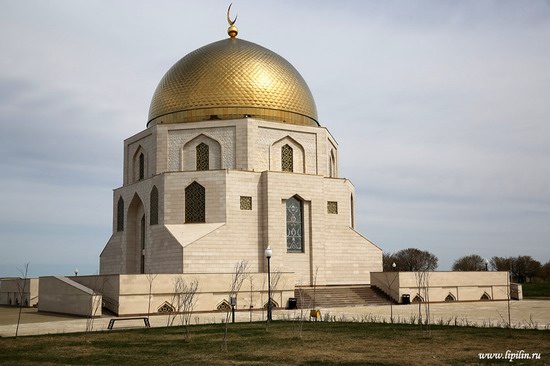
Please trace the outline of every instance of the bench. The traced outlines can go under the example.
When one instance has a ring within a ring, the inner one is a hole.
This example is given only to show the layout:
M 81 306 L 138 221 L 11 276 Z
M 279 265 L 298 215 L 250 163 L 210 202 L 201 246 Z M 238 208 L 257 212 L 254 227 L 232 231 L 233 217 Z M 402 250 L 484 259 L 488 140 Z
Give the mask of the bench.
M 131 317 L 127 318 L 114 318 L 110 319 L 108 326 L 108 329 L 111 330 L 113 329 L 114 324 L 116 321 L 135 320 L 143 320 L 144 322 L 145 327 L 150 328 L 150 325 L 148 317 Z

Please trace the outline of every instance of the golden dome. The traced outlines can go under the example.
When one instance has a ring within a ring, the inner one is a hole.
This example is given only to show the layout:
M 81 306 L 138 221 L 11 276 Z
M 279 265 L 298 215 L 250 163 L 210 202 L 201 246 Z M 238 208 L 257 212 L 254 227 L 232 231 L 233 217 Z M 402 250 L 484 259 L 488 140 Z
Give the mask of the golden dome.
M 285 59 L 273 52 L 252 42 L 235 38 L 228 38 L 202 47 L 186 55 L 168 70 L 157 87 L 152 99 L 149 112 L 148 126 L 160 123 L 172 123 L 193 122 L 214 119 L 232 119 L 247 116 L 299 125 L 318 126 L 315 102 L 305 81 L 295 68 Z

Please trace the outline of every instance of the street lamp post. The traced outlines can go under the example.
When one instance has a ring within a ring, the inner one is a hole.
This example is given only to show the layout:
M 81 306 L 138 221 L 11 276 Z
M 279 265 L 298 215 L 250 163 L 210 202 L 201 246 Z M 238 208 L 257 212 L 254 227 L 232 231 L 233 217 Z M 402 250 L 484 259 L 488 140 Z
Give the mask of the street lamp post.
M 487 259 L 484 260 L 485 264 L 485 271 L 488 271 L 488 268 L 489 260 Z
M 393 303 L 392 290 L 393 284 L 396 278 L 397 274 L 395 274 L 390 284 L 389 285 L 390 301 L 390 320 L 393 325 Z M 392 266 L 393 271 L 395 271 L 396 267 L 396 263 L 394 262 L 393 261 Z
M 268 270 L 268 309 L 267 318 L 268 322 L 272 320 L 272 310 L 271 291 L 270 270 L 270 261 L 272 254 L 272 250 L 269 245 L 265 251 L 265 257 L 267 258 Z
M 74 272 L 76 277 L 77 275 L 78 277 L 79 270 L 78 272 L 78 268 L 75 268 Z

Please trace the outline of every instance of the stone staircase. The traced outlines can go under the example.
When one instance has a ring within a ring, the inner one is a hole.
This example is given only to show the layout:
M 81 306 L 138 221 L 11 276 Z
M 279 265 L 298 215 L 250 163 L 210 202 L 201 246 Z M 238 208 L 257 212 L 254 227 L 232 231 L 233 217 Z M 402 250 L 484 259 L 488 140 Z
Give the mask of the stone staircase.
M 297 308 L 319 308 L 336 307 L 388 305 L 395 302 L 383 292 L 374 286 L 318 286 L 314 289 L 313 287 L 300 287 L 295 289 L 295 296 L 297 300 Z M 315 297 L 315 305 L 312 299 Z

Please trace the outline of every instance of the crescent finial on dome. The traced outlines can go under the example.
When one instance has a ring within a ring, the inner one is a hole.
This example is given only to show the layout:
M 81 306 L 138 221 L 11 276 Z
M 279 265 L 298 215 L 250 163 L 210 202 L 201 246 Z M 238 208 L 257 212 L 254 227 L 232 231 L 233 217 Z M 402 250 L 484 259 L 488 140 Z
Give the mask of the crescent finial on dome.
M 229 24 L 229 27 L 227 31 L 229 36 L 232 38 L 234 38 L 236 37 L 238 33 L 238 28 L 233 24 L 236 22 L 238 15 L 237 16 L 236 15 L 234 20 L 231 20 L 230 15 L 230 11 L 232 4 L 233 3 L 231 3 L 228 8 L 227 13 L 227 20 Z

